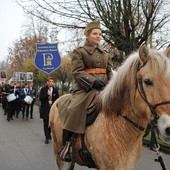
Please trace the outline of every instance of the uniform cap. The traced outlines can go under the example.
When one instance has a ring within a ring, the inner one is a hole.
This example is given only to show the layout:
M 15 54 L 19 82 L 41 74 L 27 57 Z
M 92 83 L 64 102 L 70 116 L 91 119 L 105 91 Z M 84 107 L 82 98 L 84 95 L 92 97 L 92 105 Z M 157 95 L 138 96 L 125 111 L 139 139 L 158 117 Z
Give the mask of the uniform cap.
M 100 24 L 100 22 L 98 21 L 93 21 L 89 23 L 88 23 L 85 29 L 84 34 L 86 34 L 89 30 L 94 29 L 101 29 Z

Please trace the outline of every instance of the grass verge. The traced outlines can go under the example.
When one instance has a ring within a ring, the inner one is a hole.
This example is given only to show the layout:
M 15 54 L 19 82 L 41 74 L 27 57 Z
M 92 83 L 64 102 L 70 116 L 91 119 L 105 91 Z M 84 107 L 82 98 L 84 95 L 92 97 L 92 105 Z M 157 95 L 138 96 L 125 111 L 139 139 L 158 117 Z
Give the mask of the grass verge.
M 170 154 L 170 144 L 169 144 L 162 140 L 158 139 L 158 144 L 160 145 L 160 149 L 159 150 L 165 153 Z M 143 144 L 149 147 L 150 146 L 150 142 L 151 134 L 150 133 L 145 137 L 143 139 Z

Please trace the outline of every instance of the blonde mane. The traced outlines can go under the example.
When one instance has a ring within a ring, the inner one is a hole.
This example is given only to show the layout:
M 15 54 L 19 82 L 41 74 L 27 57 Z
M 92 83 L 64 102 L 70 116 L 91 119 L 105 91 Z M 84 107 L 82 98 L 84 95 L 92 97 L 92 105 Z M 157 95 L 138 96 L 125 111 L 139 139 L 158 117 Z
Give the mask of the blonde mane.
M 100 94 L 102 109 L 105 113 L 105 114 L 109 115 L 113 113 L 119 115 L 121 114 L 123 109 L 128 105 L 130 107 L 132 106 L 134 102 L 134 98 L 137 88 L 137 83 L 136 81 L 137 77 L 137 73 L 140 63 L 139 52 L 133 52 L 127 59 L 118 69 L 117 74 L 116 76 L 112 78 L 104 90 Z M 164 54 L 153 49 L 150 49 L 149 53 L 150 57 L 149 62 L 143 67 L 149 67 L 150 70 L 152 70 L 153 77 L 158 78 L 164 73 L 166 72 L 167 68 L 167 60 L 169 60 Z

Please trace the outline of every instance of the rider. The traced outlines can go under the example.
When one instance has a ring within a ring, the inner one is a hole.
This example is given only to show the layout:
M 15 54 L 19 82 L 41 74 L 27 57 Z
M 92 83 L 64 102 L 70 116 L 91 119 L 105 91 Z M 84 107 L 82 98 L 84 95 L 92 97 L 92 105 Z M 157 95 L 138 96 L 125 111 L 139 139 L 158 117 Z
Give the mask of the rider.
M 99 44 L 102 38 L 102 33 L 100 23 L 99 21 L 93 21 L 88 23 L 85 29 L 84 33 L 86 40 L 83 46 L 78 48 L 73 51 L 72 56 L 72 74 L 74 79 L 73 90 L 73 95 L 70 103 L 66 110 L 67 114 L 64 118 L 63 123 L 62 145 L 61 149 L 59 153 L 60 158 L 66 161 L 71 161 L 72 157 L 69 151 L 68 143 L 72 135 L 76 133 L 79 134 L 83 134 L 85 131 L 86 113 L 89 105 L 95 97 L 97 92 L 103 89 L 108 82 L 111 77 L 112 73 L 111 71 L 112 65 L 111 59 L 108 53 L 101 48 Z

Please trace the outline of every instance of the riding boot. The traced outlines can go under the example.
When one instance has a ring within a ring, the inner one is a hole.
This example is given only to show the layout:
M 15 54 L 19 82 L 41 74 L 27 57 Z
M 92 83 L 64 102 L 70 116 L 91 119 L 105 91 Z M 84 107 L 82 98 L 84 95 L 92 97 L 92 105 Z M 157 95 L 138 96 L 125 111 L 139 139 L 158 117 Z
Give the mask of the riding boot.
M 71 145 L 72 141 L 70 139 L 71 137 L 74 133 L 65 129 L 63 129 L 62 138 L 62 145 L 60 150 L 58 154 L 59 154 L 60 157 L 63 161 L 70 162 L 72 161 L 72 156 L 70 150 Z

